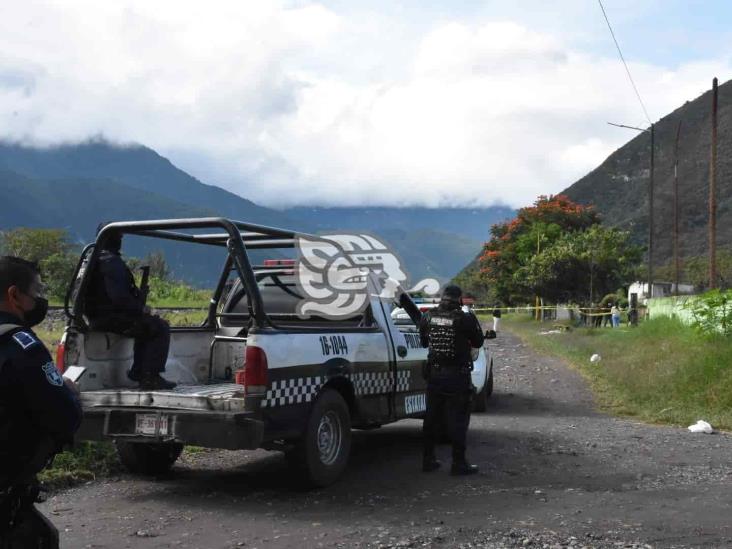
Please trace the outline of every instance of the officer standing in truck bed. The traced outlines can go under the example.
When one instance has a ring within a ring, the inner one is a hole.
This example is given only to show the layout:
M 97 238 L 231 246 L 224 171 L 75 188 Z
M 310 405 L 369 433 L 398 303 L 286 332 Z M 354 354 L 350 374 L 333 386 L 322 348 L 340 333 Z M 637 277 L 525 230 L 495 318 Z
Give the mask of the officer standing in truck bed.
M 452 463 L 451 474 L 456 475 L 476 474 L 478 467 L 467 462 L 465 454 L 467 429 L 469 425 L 472 389 L 471 374 L 472 367 L 471 348 L 478 348 L 483 344 L 484 336 L 477 318 L 471 313 L 461 311 L 462 291 L 458 286 L 450 285 L 445 288 L 439 306 L 425 313 L 420 321 L 420 334 L 422 346 L 429 347 L 427 370 L 427 408 L 424 423 L 424 438 L 423 471 L 428 472 L 436 470 L 441 465 L 435 455 L 435 447 L 440 425 L 446 416 L 448 434 L 452 442 Z

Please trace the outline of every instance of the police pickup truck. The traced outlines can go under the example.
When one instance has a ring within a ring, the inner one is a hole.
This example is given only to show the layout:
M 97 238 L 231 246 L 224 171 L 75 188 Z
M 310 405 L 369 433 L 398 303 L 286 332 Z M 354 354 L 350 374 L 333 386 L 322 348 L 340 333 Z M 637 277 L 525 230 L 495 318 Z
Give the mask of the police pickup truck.
M 97 243 L 113 230 L 137 238 L 152 238 L 205 247 L 220 254 L 223 266 L 204 321 L 199 327 L 173 327 L 165 377 L 179 384 L 172 390 L 142 391 L 125 376 L 133 360 L 133 340 L 120 334 L 92 330 L 84 314 L 85 293 L 100 252 L 94 243 L 84 248 L 66 298 L 67 326 L 57 353 L 57 367 L 82 366 L 88 370 L 79 382 L 85 416 L 78 437 L 83 440 L 113 440 L 124 465 L 132 472 L 155 474 L 169 470 L 186 444 L 222 449 L 265 449 L 285 451 L 288 461 L 310 485 L 323 486 L 335 481 L 345 468 L 351 447 L 351 428 L 370 429 L 405 418 L 422 417 L 426 407 L 425 388 L 422 372 L 426 357 L 415 325 L 420 313 L 405 292 L 397 296 L 398 303 L 382 297 L 379 278 L 372 272 L 367 275 L 368 303 L 361 313 L 339 320 L 297 313 L 299 299 L 292 261 L 266 261 L 254 266 L 250 258 L 266 250 L 273 255 L 293 248 L 300 233 L 219 218 L 110 223 L 98 234 Z M 409 322 L 394 323 L 390 313 L 397 307 L 413 312 Z

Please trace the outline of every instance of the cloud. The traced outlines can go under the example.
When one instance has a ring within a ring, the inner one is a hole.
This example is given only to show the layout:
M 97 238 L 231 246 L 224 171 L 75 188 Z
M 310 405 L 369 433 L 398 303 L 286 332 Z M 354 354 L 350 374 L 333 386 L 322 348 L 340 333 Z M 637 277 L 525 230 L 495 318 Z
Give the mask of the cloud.
M 563 41 L 561 34 L 511 20 L 433 20 L 402 34 L 406 22 L 335 11 L 318 4 L 290 6 L 270 1 L 209 3 L 135 1 L 106 3 L 88 1 L 14 4 L 10 16 L 0 19 L 4 48 L 0 55 L 0 125 L 3 137 L 44 144 L 73 141 L 101 134 L 119 142 L 139 142 L 154 148 L 207 183 L 219 184 L 265 205 L 318 204 L 458 205 L 527 204 L 537 195 L 560 191 L 633 136 L 606 125 L 607 120 L 640 125 L 644 119 L 618 60 Z M 719 57 L 671 67 L 632 62 L 631 69 L 653 113 L 663 114 L 705 90 L 713 73 L 725 79 L 731 68 L 723 53 Z

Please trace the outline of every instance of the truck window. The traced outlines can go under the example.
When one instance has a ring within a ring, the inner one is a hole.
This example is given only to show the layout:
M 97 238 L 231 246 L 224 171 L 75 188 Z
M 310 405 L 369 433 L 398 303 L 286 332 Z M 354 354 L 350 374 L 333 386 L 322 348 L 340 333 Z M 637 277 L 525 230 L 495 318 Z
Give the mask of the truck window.
M 351 318 L 340 320 L 334 320 L 313 315 L 304 318 L 297 315 L 297 305 L 302 299 L 292 274 L 285 270 L 260 271 L 255 273 L 265 312 L 272 322 L 279 326 L 285 327 L 289 326 L 301 328 L 308 327 L 337 327 L 374 328 L 375 324 L 370 307 L 362 314 L 355 315 Z M 219 310 L 221 325 L 225 327 L 246 326 L 250 317 L 248 297 L 242 284 L 237 278 L 231 282 L 228 292 L 221 300 Z

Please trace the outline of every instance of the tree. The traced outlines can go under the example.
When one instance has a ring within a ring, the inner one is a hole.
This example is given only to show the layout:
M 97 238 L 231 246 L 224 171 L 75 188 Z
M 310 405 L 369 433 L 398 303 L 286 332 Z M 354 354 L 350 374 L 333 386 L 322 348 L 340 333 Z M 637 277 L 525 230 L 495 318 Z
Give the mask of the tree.
M 18 228 L 0 233 L 0 254 L 5 255 L 13 255 L 37 263 L 41 270 L 43 280 L 47 287 L 48 296 L 57 299 L 62 299 L 70 282 L 71 277 L 76 266 L 77 258 L 67 232 L 62 229 L 43 229 Z
M 529 264 L 536 255 L 549 248 L 566 233 L 584 230 L 599 222 L 599 216 L 592 207 L 583 206 L 573 202 L 564 195 L 540 196 L 532 206 L 520 209 L 516 217 L 510 221 L 494 225 L 491 229 L 491 239 L 485 245 L 479 263 L 482 276 L 500 301 L 507 303 L 530 300 L 535 292 L 535 287 L 528 278 L 514 275 L 521 269 Z
M 598 225 L 594 225 L 585 230 L 566 232 L 551 245 L 532 258 L 515 272 L 514 277 L 518 283 L 531 288 L 536 293 L 552 301 L 595 302 L 601 297 L 632 281 L 636 277 L 643 250 L 630 242 L 630 233 Z

